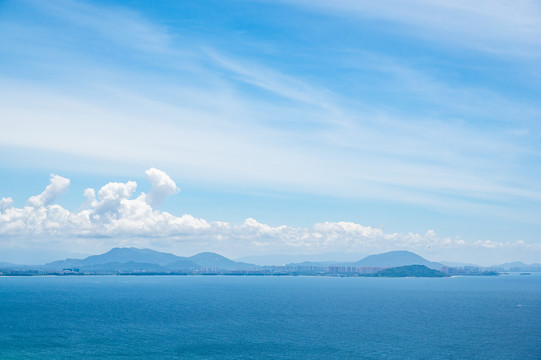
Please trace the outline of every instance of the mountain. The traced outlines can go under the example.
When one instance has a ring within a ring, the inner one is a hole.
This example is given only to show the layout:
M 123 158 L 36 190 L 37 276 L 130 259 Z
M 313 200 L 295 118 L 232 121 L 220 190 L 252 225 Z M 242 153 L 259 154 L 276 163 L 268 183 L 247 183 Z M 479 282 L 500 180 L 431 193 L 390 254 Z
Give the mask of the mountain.
M 291 264 L 304 262 L 319 263 L 323 262 L 328 263 L 342 263 L 354 261 L 365 257 L 368 254 L 360 253 L 344 253 L 332 252 L 330 253 L 307 254 L 285 255 L 276 254 L 270 255 L 256 255 L 243 257 L 236 259 L 236 261 L 265 266 L 281 266 L 285 264 Z
M 203 268 L 216 268 L 226 270 L 247 270 L 257 268 L 256 265 L 233 261 L 221 255 L 209 252 L 205 252 L 189 257 L 190 260 Z
M 288 266 L 309 266 L 318 267 L 337 266 L 360 267 L 377 267 L 386 268 L 413 265 L 423 265 L 433 269 L 439 269 L 443 267 L 443 265 L 439 263 L 429 261 L 414 253 L 407 251 L 393 251 L 380 254 L 370 255 L 360 260 L 353 262 L 335 262 L 331 261 L 313 262 L 308 262 L 288 264 Z
M 166 265 L 177 260 L 178 256 L 168 253 L 159 252 L 149 249 L 140 249 L 131 247 L 129 248 L 115 248 L 104 254 L 91 256 L 87 257 L 84 261 L 86 265 L 102 264 L 104 263 L 117 262 L 121 263 L 132 262 L 147 263 L 151 264 Z
M 509 271 L 509 270 L 520 271 L 540 271 L 541 269 L 541 264 L 537 263 L 534 263 L 529 265 L 519 261 L 515 261 L 515 262 L 506 263 L 494 266 L 492 268 L 504 270 Z
M 150 271 L 187 270 L 191 271 L 203 268 L 209 268 L 219 270 L 244 270 L 256 268 L 257 266 L 250 264 L 236 262 L 217 254 L 209 252 L 202 253 L 189 257 L 182 257 L 171 254 L 148 249 L 132 248 L 114 248 L 108 252 L 103 254 L 90 256 L 84 259 L 69 259 L 52 262 L 44 265 L 43 268 L 48 269 L 53 269 L 78 268 L 82 270 L 93 271 L 101 270 L 106 271 L 113 271 L 110 269 L 115 269 L 127 271 L 131 268 L 135 270 L 140 270 L 144 268 Z
M 99 255 L 90 256 L 84 259 L 69 259 L 52 262 L 45 265 L 45 267 L 50 268 L 82 267 L 87 266 L 92 266 L 110 263 L 125 263 L 130 262 L 155 264 L 164 266 L 177 260 L 180 258 L 172 254 L 159 252 L 149 249 L 141 249 L 130 247 L 132 248 L 112 248 L 109 252 Z
M 179 256 L 179 259 L 169 264 L 167 264 L 167 268 L 174 271 L 193 271 L 199 269 L 200 267 L 199 265 L 191 261 L 186 258 L 180 258 Z
M 516 262 L 511 262 L 498 265 L 494 266 L 496 268 L 508 269 L 515 268 L 522 268 L 530 266 L 520 261 L 514 261 Z
M 86 265 L 79 268 L 80 271 L 93 272 L 126 272 L 130 273 L 137 272 L 146 272 L 163 273 L 169 270 L 167 267 L 161 266 L 157 264 L 145 263 L 140 263 L 131 261 L 123 263 L 117 262 L 111 262 L 103 264 Z
M 407 251 L 393 251 L 384 253 L 367 256 L 363 259 L 348 265 L 348 266 L 363 267 L 380 267 L 385 268 L 412 265 L 423 265 L 432 269 L 438 269 L 442 267 L 442 264 L 429 261 L 414 253 Z

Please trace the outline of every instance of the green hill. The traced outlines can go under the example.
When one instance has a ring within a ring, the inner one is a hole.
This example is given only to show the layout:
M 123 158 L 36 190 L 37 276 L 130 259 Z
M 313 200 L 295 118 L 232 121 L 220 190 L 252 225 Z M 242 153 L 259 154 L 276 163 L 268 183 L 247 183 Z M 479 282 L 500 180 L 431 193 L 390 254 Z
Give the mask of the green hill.
M 411 265 L 405 266 L 384 269 L 371 276 L 380 277 L 447 277 L 447 275 L 437 270 L 431 269 L 426 266 L 422 265 Z

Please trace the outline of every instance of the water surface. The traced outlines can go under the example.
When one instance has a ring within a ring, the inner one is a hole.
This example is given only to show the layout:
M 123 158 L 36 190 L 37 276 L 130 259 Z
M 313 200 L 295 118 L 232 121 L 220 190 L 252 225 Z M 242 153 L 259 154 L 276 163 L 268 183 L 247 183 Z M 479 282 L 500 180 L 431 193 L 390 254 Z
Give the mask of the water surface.
M 510 276 L 495 277 L 410 278 L 255 277 L 213 276 L 95 276 L 73 277 L 0 277 L 0 359 L 337 359 L 541 359 L 541 276 Z

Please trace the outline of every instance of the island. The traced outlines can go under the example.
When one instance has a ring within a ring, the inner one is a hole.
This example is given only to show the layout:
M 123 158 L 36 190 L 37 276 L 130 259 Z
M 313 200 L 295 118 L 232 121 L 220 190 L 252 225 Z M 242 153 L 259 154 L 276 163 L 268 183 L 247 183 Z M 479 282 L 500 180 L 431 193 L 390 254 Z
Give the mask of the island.
M 423 265 L 409 265 L 405 266 L 400 266 L 381 270 L 374 274 L 368 274 L 365 276 L 380 277 L 447 277 L 450 276 L 438 270 L 432 269 Z

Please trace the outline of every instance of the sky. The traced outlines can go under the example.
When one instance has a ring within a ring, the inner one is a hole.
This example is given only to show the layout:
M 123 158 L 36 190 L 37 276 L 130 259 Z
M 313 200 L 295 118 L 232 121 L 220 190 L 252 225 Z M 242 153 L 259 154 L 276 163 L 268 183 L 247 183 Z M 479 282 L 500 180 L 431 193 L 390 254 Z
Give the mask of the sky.
M 408 249 L 435 261 L 461 261 L 487 265 L 510 261 L 541 262 L 541 1 L 513 1 L 411 1 L 319 0 L 152 1 L 0 0 L 0 262 L 39 263 L 64 257 L 100 253 L 117 246 L 147 247 L 184 256 L 211 250 L 232 258 L 281 254 L 346 256 Z

